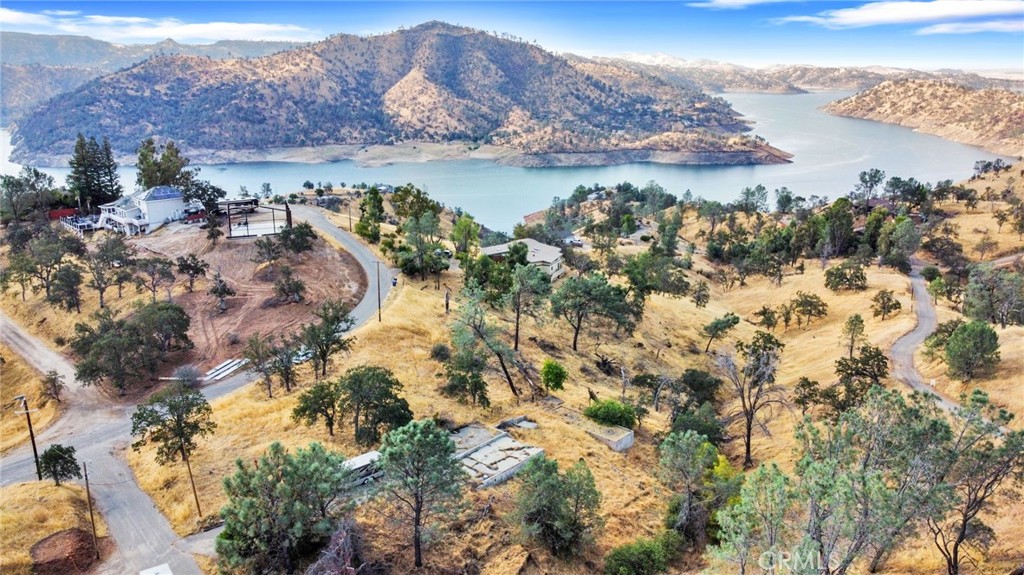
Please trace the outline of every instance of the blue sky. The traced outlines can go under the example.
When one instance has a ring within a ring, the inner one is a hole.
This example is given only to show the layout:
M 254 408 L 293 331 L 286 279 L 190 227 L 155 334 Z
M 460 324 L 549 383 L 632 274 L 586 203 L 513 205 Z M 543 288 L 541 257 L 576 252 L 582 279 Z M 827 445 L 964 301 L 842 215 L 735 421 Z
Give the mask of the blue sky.
M 220 39 L 267 39 L 318 40 L 335 33 L 374 34 L 435 20 L 518 36 L 554 51 L 610 56 L 626 53 L 661 53 L 685 59 L 709 59 L 755 66 L 778 64 L 877 65 L 921 68 L 1006 69 L 1024 71 L 1024 0 L 852 0 L 840 2 L 812 0 L 703 0 L 646 2 L 588 1 L 558 2 L 388 2 L 185 1 L 47 2 L 4 0 L 0 13 L 0 29 L 36 33 L 85 35 L 118 43 L 150 43 L 169 37 L 184 43 L 205 43 Z

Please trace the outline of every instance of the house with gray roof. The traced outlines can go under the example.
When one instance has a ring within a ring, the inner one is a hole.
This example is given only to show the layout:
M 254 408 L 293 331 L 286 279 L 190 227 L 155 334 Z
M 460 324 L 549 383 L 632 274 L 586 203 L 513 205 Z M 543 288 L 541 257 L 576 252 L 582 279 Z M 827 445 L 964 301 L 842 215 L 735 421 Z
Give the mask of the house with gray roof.
M 518 243 L 523 243 L 528 247 L 527 260 L 528 264 L 539 268 L 546 272 L 552 280 L 561 276 L 565 271 L 562 252 L 559 247 L 548 245 L 530 238 L 526 238 L 498 245 L 481 248 L 482 253 L 495 260 L 503 260 L 509 252 L 512 245 Z
M 186 205 L 180 188 L 169 186 L 158 186 L 145 190 L 141 190 L 110 203 L 101 205 L 98 226 L 130 235 L 152 232 L 164 224 L 184 217 Z

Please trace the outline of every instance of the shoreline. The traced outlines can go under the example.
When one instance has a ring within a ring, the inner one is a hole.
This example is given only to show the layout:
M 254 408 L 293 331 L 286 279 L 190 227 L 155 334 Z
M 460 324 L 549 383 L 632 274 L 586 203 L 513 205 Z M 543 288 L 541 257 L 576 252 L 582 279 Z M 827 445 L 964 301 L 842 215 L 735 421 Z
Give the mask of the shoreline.
M 404 142 L 395 144 L 376 144 L 372 145 L 344 144 L 310 147 L 228 150 L 193 149 L 186 152 L 192 164 L 213 166 L 255 163 L 292 163 L 317 164 L 351 161 L 361 168 L 375 168 L 404 163 L 425 163 L 439 161 L 483 160 L 506 166 L 528 168 L 557 167 L 595 167 L 639 163 L 653 163 L 675 165 L 766 165 L 791 163 L 792 154 L 767 145 L 757 149 L 667 151 L 652 149 L 626 149 L 589 152 L 555 152 L 530 154 L 499 146 L 466 142 L 437 143 L 431 142 Z M 26 158 L 15 151 L 10 157 L 10 162 L 47 168 L 66 167 L 70 157 L 43 155 Z M 134 154 L 115 157 L 120 166 L 134 165 L 137 158 Z

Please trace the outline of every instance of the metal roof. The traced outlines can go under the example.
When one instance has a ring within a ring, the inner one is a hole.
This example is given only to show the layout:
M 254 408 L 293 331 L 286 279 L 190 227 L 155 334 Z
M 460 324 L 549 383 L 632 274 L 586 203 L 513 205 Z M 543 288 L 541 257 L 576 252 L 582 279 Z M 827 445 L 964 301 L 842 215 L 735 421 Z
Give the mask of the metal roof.
M 553 263 L 563 256 L 560 248 L 542 243 L 531 238 L 525 238 L 493 246 L 481 248 L 481 252 L 489 257 L 496 256 L 501 256 L 509 252 L 510 246 L 516 243 L 525 243 L 528 249 L 527 260 L 528 263 Z
M 374 450 L 354 457 L 345 461 L 344 464 L 348 469 L 357 470 L 365 466 L 375 462 L 381 457 L 379 451 Z

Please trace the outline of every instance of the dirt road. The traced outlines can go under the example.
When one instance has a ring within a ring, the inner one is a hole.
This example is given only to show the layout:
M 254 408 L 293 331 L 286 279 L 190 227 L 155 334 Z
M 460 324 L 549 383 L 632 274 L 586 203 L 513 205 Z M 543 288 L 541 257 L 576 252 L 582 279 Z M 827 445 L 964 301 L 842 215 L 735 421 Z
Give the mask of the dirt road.
M 69 386 L 65 397 L 66 408 L 61 418 L 36 437 L 40 450 L 55 442 L 75 446 L 79 460 L 88 463 L 93 497 L 117 545 L 116 551 L 99 569 L 100 574 L 123 575 L 167 563 L 176 575 L 199 574 L 199 568 L 165 518 L 156 508 L 151 498 L 139 488 L 125 460 L 118 455 L 130 442 L 130 419 L 135 407 L 114 405 L 94 388 L 80 386 L 74 377 L 74 367 L 69 360 L 51 349 L 0 312 L 0 339 L 42 373 L 53 369 L 65 376 Z M 382 302 L 391 288 L 391 278 L 396 272 L 380 264 L 380 284 L 378 289 L 376 257 L 353 237 L 329 223 L 316 208 L 297 206 L 294 212 L 298 218 L 309 222 L 320 231 L 338 240 L 356 259 L 364 269 L 369 280 L 369 290 L 351 312 L 358 326 L 377 317 L 378 292 Z M 35 470 L 30 446 L 24 446 L 12 451 L 0 460 L 0 482 L 4 485 L 35 480 Z M 204 387 L 202 392 L 211 401 L 258 379 L 248 371 Z

